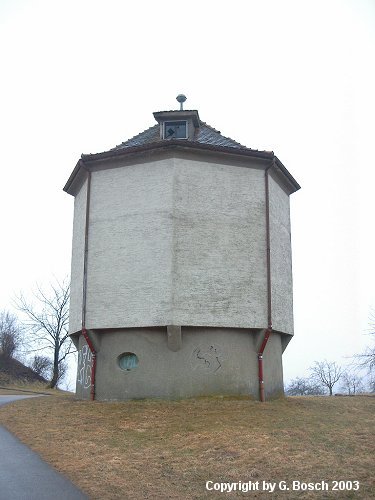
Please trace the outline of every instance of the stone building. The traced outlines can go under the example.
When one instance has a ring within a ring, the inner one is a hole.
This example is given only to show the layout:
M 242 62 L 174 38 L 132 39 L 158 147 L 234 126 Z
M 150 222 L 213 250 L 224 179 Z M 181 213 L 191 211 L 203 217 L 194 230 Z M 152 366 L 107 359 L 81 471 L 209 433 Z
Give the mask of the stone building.
M 179 96 L 180 110 L 154 112 L 156 124 L 129 140 L 104 153 L 82 155 L 63 190 L 75 197 L 71 281 L 70 334 L 78 349 L 77 395 L 82 398 L 121 399 L 157 397 L 174 398 L 217 394 L 248 395 L 263 399 L 283 392 L 282 354 L 293 334 L 292 279 L 289 198 L 300 186 L 273 152 L 250 149 L 223 135 L 201 120 L 197 110 L 183 110 L 184 96 Z

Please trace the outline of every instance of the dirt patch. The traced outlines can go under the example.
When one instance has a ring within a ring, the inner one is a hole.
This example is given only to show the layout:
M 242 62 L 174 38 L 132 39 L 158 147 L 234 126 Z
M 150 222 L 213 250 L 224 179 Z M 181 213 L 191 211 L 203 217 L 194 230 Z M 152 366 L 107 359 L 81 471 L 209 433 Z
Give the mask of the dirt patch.
M 288 398 L 263 404 L 245 399 L 225 398 L 206 398 L 174 402 L 150 401 L 111 403 L 78 401 L 71 397 L 29 399 L 0 408 L 0 422 L 42 455 L 42 457 L 68 476 L 93 499 L 115 499 L 126 498 L 149 499 L 180 499 L 223 498 L 222 494 L 206 491 L 206 481 L 221 482 L 258 482 L 261 490 L 262 481 L 275 482 L 286 481 L 290 487 L 292 481 L 315 482 L 327 481 L 331 488 L 333 480 L 359 481 L 359 491 L 319 492 L 275 491 L 271 498 L 373 498 L 373 457 L 375 452 L 373 430 L 375 399 L 362 397 L 348 398 Z M 249 493 L 238 492 L 230 493 L 232 497 L 250 496 L 254 498 L 270 497 L 269 493 L 258 490 Z

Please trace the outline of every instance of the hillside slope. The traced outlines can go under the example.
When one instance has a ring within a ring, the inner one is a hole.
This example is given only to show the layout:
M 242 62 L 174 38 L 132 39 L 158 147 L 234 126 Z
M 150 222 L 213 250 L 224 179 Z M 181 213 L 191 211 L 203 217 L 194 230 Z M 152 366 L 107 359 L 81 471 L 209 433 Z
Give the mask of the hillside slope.
M 36 373 L 30 368 L 26 366 L 16 359 L 7 357 L 0 353 L 0 385 L 4 385 L 16 382 L 30 383 L 39 382 L 44 383 L 48 383 L 45 379 Z

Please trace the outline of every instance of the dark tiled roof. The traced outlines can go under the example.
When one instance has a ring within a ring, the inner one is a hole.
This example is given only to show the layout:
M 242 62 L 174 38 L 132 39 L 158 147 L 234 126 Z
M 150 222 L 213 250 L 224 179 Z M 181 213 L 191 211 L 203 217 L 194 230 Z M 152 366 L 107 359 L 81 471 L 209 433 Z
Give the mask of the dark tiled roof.
M 244 146 L 230 138 L 224 136 L 218 131 L 212 127 L 201 121 L 202 124 L 197 131 L 195 140 L 200 143 L 213 145 L 227 147 L 239 148 L 244 149 L 249 149 Z
M 240 149 L 249 149 L 233 140 L 224 136 L 218 131 L 202 121 L 200 127 L 196 129 L 194 140 L 189 142 L 196 142 L 202 144 Z M 111 149 L 111 151 L 118 151 L 133 147 L 142 146 L 163 141 L 160 137 L 160 125 L 156 124 L 125 142 Z
M 138 134 L 132 138 L 111 149 L 111 151 L 117 151 L 128 148 L 141 146 L 159 141 L 160 139 L 160 128 L 159 124 L 157 124 Z
M 120 156 L 127 153 L 132 154 L 162 148 L 169 145 L 174 148 L 180 146 L 225 153 L 234 153 L 246 157 L 254 157 L 269 161 L 273 161 L 276 166 L 290 183 L 293 189 L 291 192 L 298 190 L 300 186 L 272 151 L 261 151 L 244 146 L 230 138 L 224 136 L 218 131 L 204 122 L 200 121 L 198 117 L 197 122 L 200 126 L 195 129 L 195 134 L 193 140 L 176 139 L 166 140 L 160 138 L 160 124 L 156 124 L 132 138 L 109 150 L 101 153 L 91 154 L 83 154 L 65 185 L 64 190 L 72 194 L 71 189 L 75 179 L 82 166 L 98 160 L 109 159 L 116 156 Z M 162 114 L 170 112 L 158 112 Z

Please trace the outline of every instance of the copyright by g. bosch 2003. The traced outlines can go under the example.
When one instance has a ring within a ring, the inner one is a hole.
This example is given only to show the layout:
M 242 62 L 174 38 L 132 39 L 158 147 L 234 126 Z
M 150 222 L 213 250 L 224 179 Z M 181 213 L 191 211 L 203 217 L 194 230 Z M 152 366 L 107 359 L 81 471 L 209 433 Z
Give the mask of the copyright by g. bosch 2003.
M 223 493 L 241 492 L 245 493 L 253 491 L 259 491 L 273 493 L 276 491 L 317 491 L 359 491 L 360 487 L 359 481 L 353 480 L 336 480 L 312 482 L 305 482 L 298 480 L 273 482 L 267 481 L 249 481 L 227 482 L 216 482 L 209 479 L 206 483 L 206 490 Z

